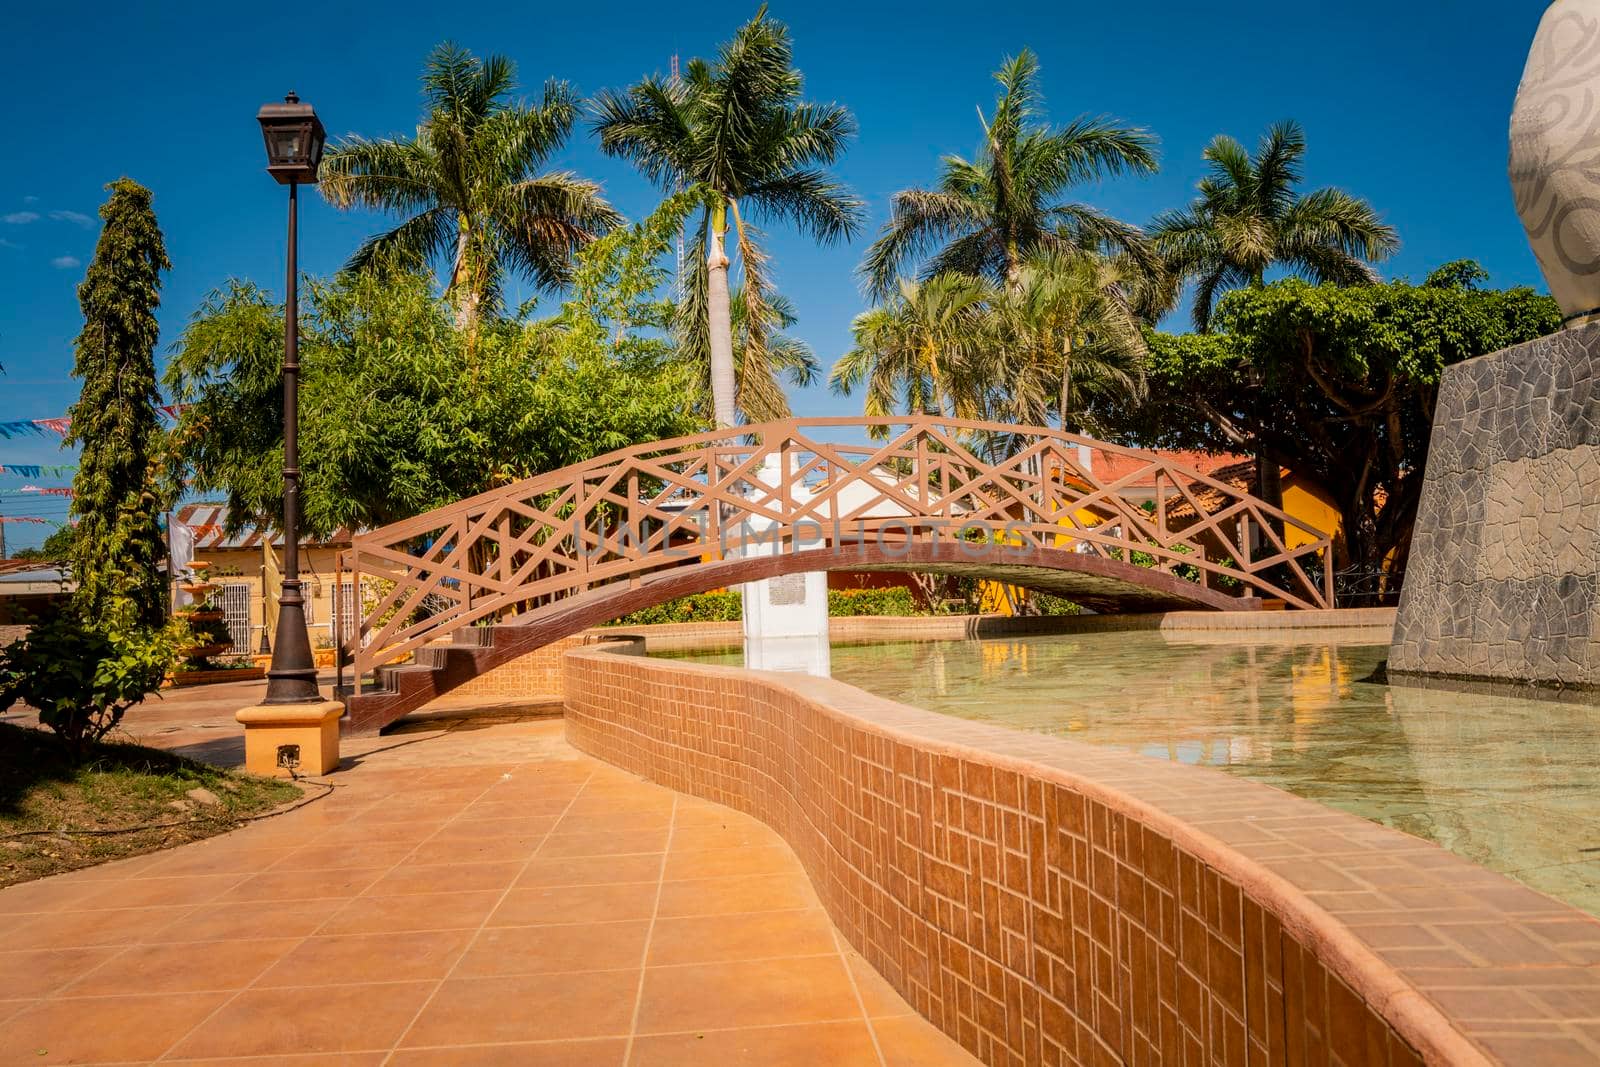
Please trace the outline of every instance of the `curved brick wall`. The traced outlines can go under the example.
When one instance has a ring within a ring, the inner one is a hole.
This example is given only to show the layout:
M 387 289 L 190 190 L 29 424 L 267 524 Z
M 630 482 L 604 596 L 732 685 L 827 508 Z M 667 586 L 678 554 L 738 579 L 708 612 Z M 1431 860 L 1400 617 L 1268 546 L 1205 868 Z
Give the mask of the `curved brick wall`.
M 988 1064 L 1332 1064 L 1349 1066 L 1596 1063 L 1590 1028 L 1600 1015 L 1600 922 L 1424 842 L 1266 787 L 1204 770 L 942 716 L 880 699 L 838 682 L 580 650 L 565 657 L 567 734 L 580 749 L 675 788 L 755 815 L 786 836 L 842 932 L 916 1008 Z

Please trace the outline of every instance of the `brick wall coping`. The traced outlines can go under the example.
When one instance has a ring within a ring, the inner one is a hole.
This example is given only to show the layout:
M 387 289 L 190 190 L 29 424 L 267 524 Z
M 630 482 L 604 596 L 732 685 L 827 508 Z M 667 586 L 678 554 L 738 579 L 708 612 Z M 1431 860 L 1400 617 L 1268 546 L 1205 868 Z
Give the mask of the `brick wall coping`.
M 569 735 L 581 749 L 596 736 L 586 724 L 595 707 L 575 709 L 572 685 L 622 673 L 652 694 L 730 690 L 752 705 L 775 696 L 798 702 L 836 724 L 935 756 L 947 756 L 1063 787 L 1170 839 L 1260 904 L 1430 1065 L 1594 1063 L 1593 1022 L 1600 1014 L 1600 920 L 1425 841 L 1270 787 L 1216 771 L 938 714 L 895 702 L 829 679 L 639 657 L 644 641 L 567 654 Z M 602 713 L 612 719 L 640 712 L 613 708 Z
M 830 634 L 836 642 L 874 641 L 951 640 L 1154 629 L 1169 633 L 1216 633 L 1369 629 L 1384 632 L 1382 643 L 1387 643 L 1397 614 L 1395 608 L 1362 608 L 1324 611 L 1224 612 L 1197 611 L 1118 615 L 1088 615 L 1018 618 L 998 616 L 872 616 L 840 617 L 830 620 Z M 603 627 L 586 632 L 593 635 L 637 635 L 646 638 L 652 651 L 684 650 L 738 644 L 742 638 L 741 623 L 736 621 Z

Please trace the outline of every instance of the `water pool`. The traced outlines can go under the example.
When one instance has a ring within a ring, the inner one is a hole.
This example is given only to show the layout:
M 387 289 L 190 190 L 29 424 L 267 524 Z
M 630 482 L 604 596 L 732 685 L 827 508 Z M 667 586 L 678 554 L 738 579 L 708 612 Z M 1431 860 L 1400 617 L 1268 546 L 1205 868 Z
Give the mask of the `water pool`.
M 833 677 L 871 692 L 930 710 L 1206 766 L 1265 783 L 1419 836 L 1593 913 L 1600 914 L 1600 705 L 1387 685 L 1370 680 L 1388 653 L 1383 632 L 1299 632 L 1294 641 L 1142 631 L 992 640 L 834 646 Z M 738 664 L 734 653 L 694 658 Z

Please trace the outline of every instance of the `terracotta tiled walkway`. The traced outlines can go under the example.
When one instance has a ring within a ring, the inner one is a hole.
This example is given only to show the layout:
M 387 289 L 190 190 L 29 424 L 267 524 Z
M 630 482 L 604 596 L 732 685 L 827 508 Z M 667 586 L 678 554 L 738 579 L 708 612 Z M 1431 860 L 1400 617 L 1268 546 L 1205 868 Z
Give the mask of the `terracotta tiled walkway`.
M 974 1062 L 906 1005 L 837 935 L 791 852 L 775 834 L 751 818 L 638 780 L 567 747 L 558 721 L 380 738 L 361 747 L 327 800 L 212 841 L 0 892 L 0 1063 L 193 1062 L 249 1057 L 304 1063 L 479 1064 L 938 1065 Z

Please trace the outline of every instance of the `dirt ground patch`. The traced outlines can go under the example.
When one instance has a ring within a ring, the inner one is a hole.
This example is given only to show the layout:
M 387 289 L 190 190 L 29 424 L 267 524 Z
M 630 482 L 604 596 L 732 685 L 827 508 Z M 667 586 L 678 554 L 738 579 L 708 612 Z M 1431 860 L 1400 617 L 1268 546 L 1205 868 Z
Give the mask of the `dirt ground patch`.
M 114 742 L 92 746 L 81 761 L 74 760 L 53 734 L 0 722 L 0 887 L 195 841 L 234 829 L 246 820 L 304 796 L 302 789 L 291 782 L 239 774 L 137 744 Z

